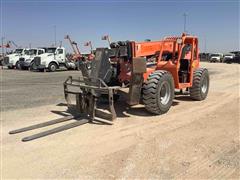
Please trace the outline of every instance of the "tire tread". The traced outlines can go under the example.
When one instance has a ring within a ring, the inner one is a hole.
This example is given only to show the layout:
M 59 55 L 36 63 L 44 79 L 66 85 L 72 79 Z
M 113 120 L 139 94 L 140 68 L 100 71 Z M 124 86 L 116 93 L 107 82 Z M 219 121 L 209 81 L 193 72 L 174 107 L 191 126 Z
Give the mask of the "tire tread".
M 162 114 L 166 112 L 159 108 L 157 96 L 158 91 L 157 87 L 158 87 L 159 80 L 165 76 L 169 76 L 171 77 L 171 81 L 173 84 L 173 79 L 171 73 L 170 73 L 167 71 L 162 70 L 158 70 L 149 75 L 149 76 L 146 82 L 144 83 L 143 88 L 143 102 L 145 105 L 146 110 L 154 114 Z M 167 111 L 169 110 L 168 108 Z

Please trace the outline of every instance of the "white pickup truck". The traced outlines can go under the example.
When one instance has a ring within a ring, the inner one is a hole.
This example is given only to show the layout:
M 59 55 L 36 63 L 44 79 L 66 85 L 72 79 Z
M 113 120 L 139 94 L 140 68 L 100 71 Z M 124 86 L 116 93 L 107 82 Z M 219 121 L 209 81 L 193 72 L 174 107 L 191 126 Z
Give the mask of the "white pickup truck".
M 74 61 L 71 61 L 66 58 L 66 51 L 64 47 L 50 47 L 52 48 L 47 48 L 45 53 L 35 57 L 31 66 L 31 69 L 34 70 L 41 70 L 43 71 L 47 69 L 51 72 L 53 72 L 62 67 L 64 67 L 68 69 L 76 69 L 76 65 Z
M 215 54 L 211 54 L 210 58 L 210 62 L 222 62 L 223 60 L 223 54 L 221 53 L 213 53 Z
M 19 69 L 26 69 L 30 68 L 32 63 L 33 63 L 34 57 L 44 54 L 46 50 L 46 48 L 31 48 L 33 49 L 29 49 L 29 53 L 27 55 L 23 56 L 20 59 L 19 57 L 19 62 L 20 66 Z
M 19 58 L 23 57 L 29 53 L 29 49 L 16 49 L 13 53 L 5 56 L 3 60 L 3 65 L 8 67 L 9 69 L 18 68 L 20 67 Z

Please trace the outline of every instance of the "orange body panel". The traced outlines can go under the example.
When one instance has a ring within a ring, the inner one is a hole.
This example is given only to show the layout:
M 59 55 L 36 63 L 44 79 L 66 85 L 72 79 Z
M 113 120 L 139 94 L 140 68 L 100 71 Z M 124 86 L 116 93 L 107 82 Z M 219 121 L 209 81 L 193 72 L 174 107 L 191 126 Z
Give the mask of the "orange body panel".
M 178 72 L 178 69 L 177 64 L 176 64 L 171 61 L 159 61 L 159 63 L 157 65 L 156 70 L 165 70 L 171 73 L 173 77 L 175 86 L 175 88 L 179 88 Z
M 147 68 L 147 69 L 146 73 L 143 74 L 144 80 L 145 81 L 146 81 L 149 75 L 157 69 L 153 68 Z
M 133 41 L 133 53 L 134 57 L 142 57 L 155 56 L 153 55 L 159 56 L 157 60 L 156 65 L 146 69 L 146 73 L 143 74 L 145 82 L 149 75 L 156 70 L 165 70 L 171 73 L 173 77 L 175 86 L 176 89 L 180 89 L 187 88 L 192 86 L 193 74 L 194 70 L 199 67 L 198 48 L 198 42 L 197 37 L 192 36 L 188 36 L 183 33 L 182 37 L 172 37 L 166 38 L 162 41 L 148 42 L 142 42 L 138 43 Z M 187 82 L 180 83 L 179 74 L 181 64 L 180 60 L 183 59 L 189 63 L 189 68 L 187 72 Z M 170 59 L 162 60 L 164 52 L 172 53 L 172 57 Z M 191 45 L 191 49 L 182 54 L 184 45 Z
M 169 50 L 173 48 L 173 45 L 171 44 L 164 43 L 164 47 L 163 45 L 163 41 L 156 41 L 154 42 L 147 42 L 135 43 L 135 57 L 148 56 L 156 54 L 156 53 L 161 51 L 162 48 L 166 49 L 170 49 Z

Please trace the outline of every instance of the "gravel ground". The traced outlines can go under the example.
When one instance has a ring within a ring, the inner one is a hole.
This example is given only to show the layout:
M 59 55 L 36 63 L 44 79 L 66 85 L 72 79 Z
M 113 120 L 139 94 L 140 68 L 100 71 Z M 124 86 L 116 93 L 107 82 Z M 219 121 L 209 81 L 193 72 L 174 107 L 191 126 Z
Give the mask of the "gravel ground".
M 0 82 L 2 87 L 0 100 L 2 101 L 2 111 L 8 111 L 16 109 L 21 109 L 25 108 L 36 107 L 44 105 L 57 104 L 61 103 L 65 101 L 63 93 L 63 83 L 68 76 L 78 77 L 81 75 L 79 71 L 69 71 L 47 72 L 38 72 L 24 71 L 4 69 L 5 70 L 1 70 L 1 78 Z M 218 73 L 214 69 L 210 69 L 210 75 Z
M 1 97 L 3 111 L 7 111 L 17 109 L 42 106 L 43 105 L 56 104 L 64 101 L 63 88 L 63 83 L 68 76 L 80 76 L 80 71 L 69 71 L 47 72 L 38 72 L 24 71 L 4 69 L 1 73 L 1 81 L 0 81 L 2 88 L 1 92 Z
M 77 72 L 37 73 L 3 70 L 4 78 L 10 81 L 3 86 L 5 95 L 14 95 L 8 97 L 4 97 L 5 107 L 12 107 L 8 110 L 1 113 L 1 154 L 2 166 L 1 173 L 2 179 L 240 179 L 240 163 L 239 122 L 240 116 L 239 111 L 240 89 L 239 74 L 240 66 L 236 64 L 201 63 L 203 67 L 207 67 L 210 72 L 210 90 L 207 99 L 203 101 L 193 101 L 185 96 L 176 96 L 173 105 L 168 113 L 158 116 L 154 116 L 146 112 L 142 105 L 128 108 L 122 99 L 115 106 L 119 118 L 111 125 L 88 124 L 29 142 L 22 142 L 21 138 L 60 126 L 60 124 L 10 136 L 8 131 L 60 117 L 65 114 L 67 110 L 66 106 L 55 106 L 59 102 L 64 102 L 62 92 L 62 81 L 70 74 L 79 74 Z M 47 87 L 46 81 L 50 84 L 51 88 Z M 27 77 L 31 79 L 32 85 Z M 62 124 L 69 124 L 69 121 Z M 35 93 L 29 92 L 31 89 Z M 31 97 L 26 96 L 30 93 Z

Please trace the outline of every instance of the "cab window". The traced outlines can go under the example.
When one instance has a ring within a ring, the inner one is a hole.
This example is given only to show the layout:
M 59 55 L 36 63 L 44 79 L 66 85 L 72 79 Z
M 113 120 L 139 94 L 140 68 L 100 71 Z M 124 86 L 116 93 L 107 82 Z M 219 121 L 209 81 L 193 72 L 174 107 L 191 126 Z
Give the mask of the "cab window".
M 29 55 L 29 50 L 24 50 L 24 54 L 26 55 Z
M 59 49 L 57 50 L 58 54 L 63 54 L 63 49 Z
M 191 53 L 192 45 L 191 44 L 187 44 L 183 47 L 182 52 L 181 59 L 186 59 L 190 60 L 191 58 Z
M 39 55 L 43 54 L 43 50 L 38 50 L 38 55 Z

